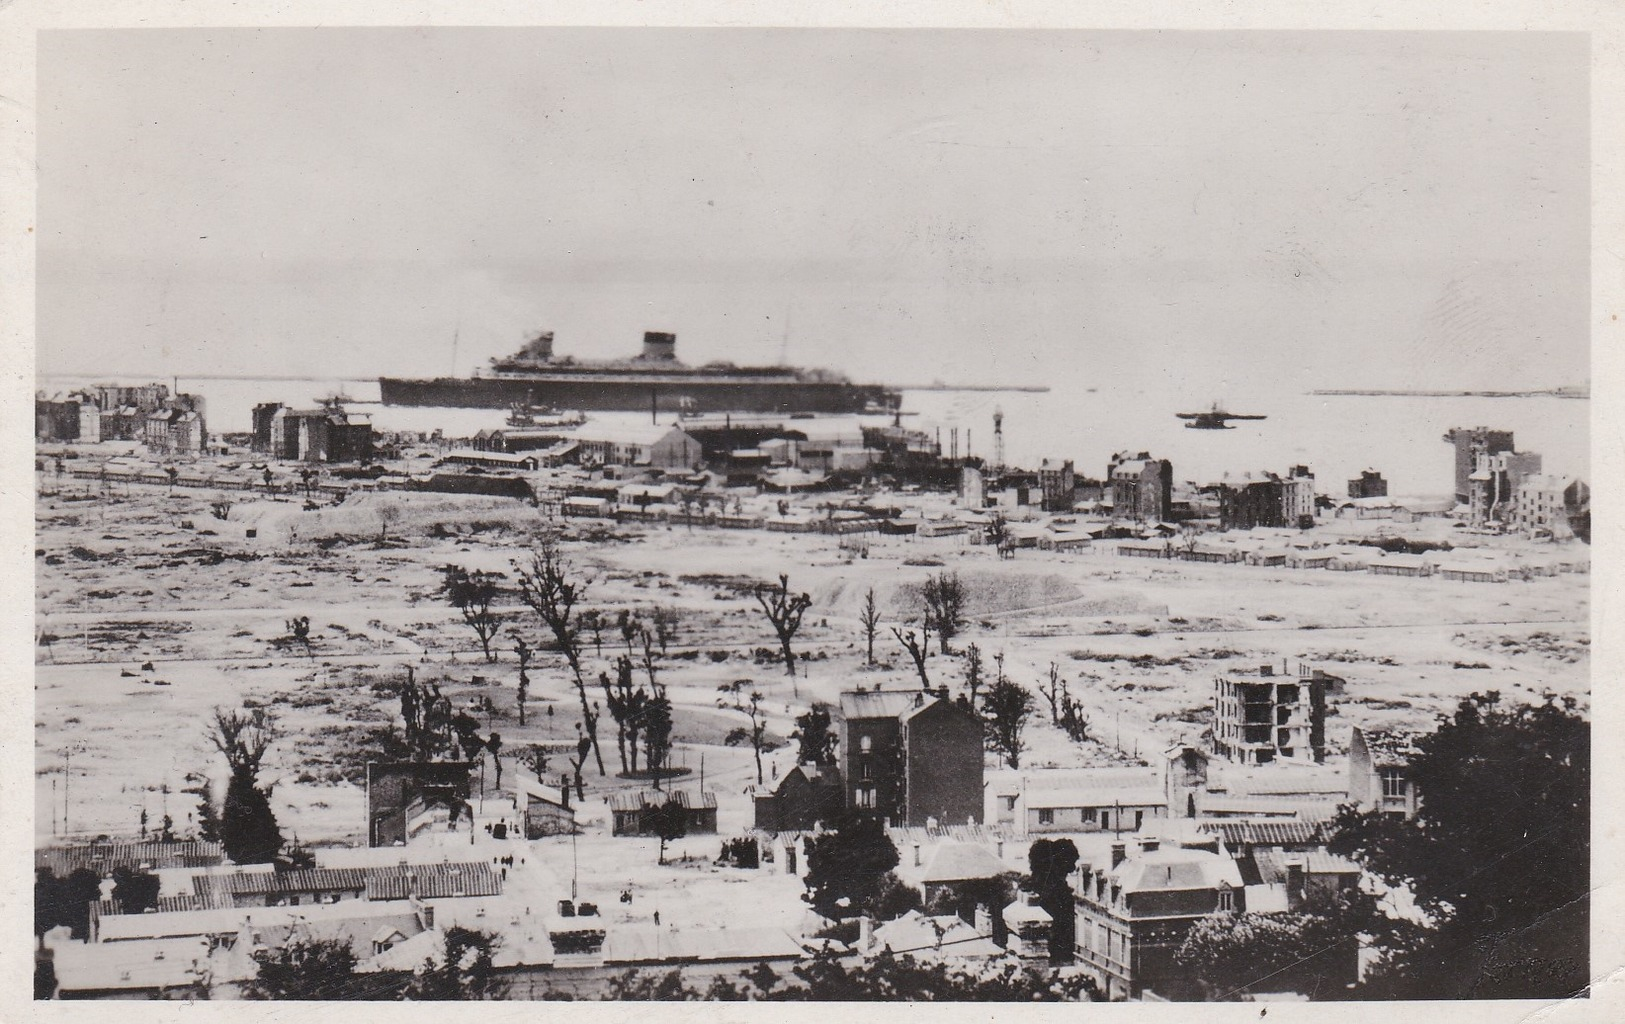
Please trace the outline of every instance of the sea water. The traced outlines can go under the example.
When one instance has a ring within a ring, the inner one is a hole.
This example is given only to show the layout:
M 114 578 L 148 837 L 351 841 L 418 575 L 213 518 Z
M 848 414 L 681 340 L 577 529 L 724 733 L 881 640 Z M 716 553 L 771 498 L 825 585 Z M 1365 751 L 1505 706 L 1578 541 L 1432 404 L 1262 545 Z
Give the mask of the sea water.
M 1293 465 L 1308 465 L 1322 494 L 1344 495 L 1347 481 L 1369 467 L 1383 473 L 1394 496 L 1449 496 L 1453 491 L 1454 453 L 1442 437 L 1452 427 L 1486 426 L 1514 432 L 1518 450 L 1540 452 L 1546 473 L 1587 477 L 1589 472 L 1590 400 L 1546 397 L 1317 396 L 1259 385 L 1197 403 L 1146 390 L 1118 389 L 1105 380 L 1093 388 L 1058 387 L 1046 392 L 904 391 L 902 424 L 940 437 L 944 455 L 949 454 L 958 428 L 958 453 L 992 460 L 995 455 L 994 413 L 1001 412 L 1005 464 L 1033 468 L 1044 458 L 1072 460 L 1079 477 L 1104 478 L 1112 453 L 1126 450 L 1172 460 L 1175 480 L 1208 482 L 1228 473 L 1286 472 Z M 506 410 L 382 406 L 376 380 L 222 380 L 179 377 L 164 381 L 180 391 L 203 395 L 210 433 L 249 432 L 253 405 L 269 401 L 309 408 L 325 395 L 347 395 L 349 411 L 370 414 L 377 430 L 436 431 L 454 439 L 505 425 Z M 1264 420 L 1238 421 L 1228 430 L 1190 430 L 1176 413 L 1205 411 L 1216 400 L 1229 412 L 1264 415 Z M 92 383 L 87 377 L 40 377 L 37 387 L 50 395 Z M 594 419 L 647 423 L 647 412 L 593 413 Z M 95 382 L 137 384 L 147 380 L 94 378 Z M 867 423 L 890 422 L 890 416 L 865 419 Z

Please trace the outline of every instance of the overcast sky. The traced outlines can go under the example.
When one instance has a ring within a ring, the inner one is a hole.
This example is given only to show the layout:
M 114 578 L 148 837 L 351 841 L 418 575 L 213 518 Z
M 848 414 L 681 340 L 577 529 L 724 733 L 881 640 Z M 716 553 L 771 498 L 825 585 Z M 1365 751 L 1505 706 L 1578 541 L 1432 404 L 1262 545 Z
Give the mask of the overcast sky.
M 793 361 L 895 383 L 982 380 L 1128 388 L 1386 386 L 1516 387 L 1586 381 L 1589 244 L 1587 50 L 1583 35 L 1519 33 L 1114 33 L 974 31 L 595 29 L 201 29 L 42 32 L 39 53 L 39 366 L 41 372 L 463 374 L 543 327 L 557 331 L 557 351 L 589 358 L 633 354 L 645 329 L 675 330 L 685 360 Z

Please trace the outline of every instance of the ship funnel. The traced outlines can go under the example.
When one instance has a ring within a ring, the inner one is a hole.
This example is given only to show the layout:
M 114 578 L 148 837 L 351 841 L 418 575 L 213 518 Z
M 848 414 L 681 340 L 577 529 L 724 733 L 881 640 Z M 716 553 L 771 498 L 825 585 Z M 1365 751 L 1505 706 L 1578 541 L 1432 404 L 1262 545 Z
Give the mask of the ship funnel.
M 553 356 L 554 331 L 541 331 L 530 341 L 525 345 L 520 354 L 525 359 L 543 362 L 550 361 Z
M 642 354 L 642 359 L 649 360 L 670 361 L 675 360 L 675 347 L 676 339 L 674 334 L 664 332 L 648 331 L 644 334 Z

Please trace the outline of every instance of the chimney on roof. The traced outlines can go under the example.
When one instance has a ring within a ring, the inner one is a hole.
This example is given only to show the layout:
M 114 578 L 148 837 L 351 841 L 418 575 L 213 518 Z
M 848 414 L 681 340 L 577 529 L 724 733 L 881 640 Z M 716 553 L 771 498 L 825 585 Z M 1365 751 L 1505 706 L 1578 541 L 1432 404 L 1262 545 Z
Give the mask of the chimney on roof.
M 872 934 L 873 923 L 871 918 L 866 914 L 859 917 L 859 926 L 858 949 L 859 953 L 867 953 L 873 941 Z
M 1111 845 L 1111 867 L 1115 869 L 1125 859 L 1126 853 L 1126 845 L 1122 842 L 1113 842 Z
M 1138 839 L 1141 851 L 1145 853 L 1156 852 L 1160 847 L 1160 839 L 1153 836 L 1140 836 Z
M 913 844 L 913 862 L 914 866 L 918 867 L 922 865 L 922 855 L 921 844 L 917 842 Z

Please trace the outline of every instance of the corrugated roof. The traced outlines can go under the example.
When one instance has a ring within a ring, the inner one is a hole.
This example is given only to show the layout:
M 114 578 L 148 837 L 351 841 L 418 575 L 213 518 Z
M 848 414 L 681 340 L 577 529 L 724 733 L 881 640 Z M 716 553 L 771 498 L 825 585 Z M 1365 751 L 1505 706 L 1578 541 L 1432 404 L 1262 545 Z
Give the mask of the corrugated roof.
M 230 906 L 231 903 L 192 894 L 159 897 L 153 912 L 162 913 L 176 913 Z M 102 900 L 97 905 L 98 915 L 102 917 L 145 913 L 145 910 L 127 910 L 119 900 Z
M 638 811 L 644 808 L 662 807 L 668 802 L 674 800 L 681 806 L 688 809 L 713 809 L 718 806 L 715 792 L 706 791 L 696 795 L 687 790 L 667 791 L 645 790 L 633 790 L 610 794 L 606 798 L 606 802 L 614 812 Z
M 1291 820 L 1287 821 L 1218 821 L 1204 822 L 1200 827 L 1202 831 L 1219 836 L 1227 847 L 1235 848 L 1242 845 L 1265 846 L 1285 846 L 1304 845 L 1321 841 L 1325 830 L 1324 823 L 1316 821 Z
M 365 886 L 367 900 L 399 900 L 414 895 L 423 899 L 492 896 L 500 894 L 503 888 L 502 877 L 487 862 L 462 862 L 379 869 L 368 871 Z
M 35 853 L 35 868 L 50 868 L 57 877 L 64 877 L 79 867 L 90 867 L 106 875 L 119 865 L 135 867 L 145 864 L 153 868 L 193 867 L 217 865 L 225 859 L 219 842 L 183 841 L 172 843 L 146 842 L 109 842 L 37 849 Z
M 351 868 L 318 868 L 301 870 L 205 875 L 194 876 L 192 880 L 195 894 L 206 899 L 216 893 L 239 895 L 272 895 L 366 889 L 369 869 Z

